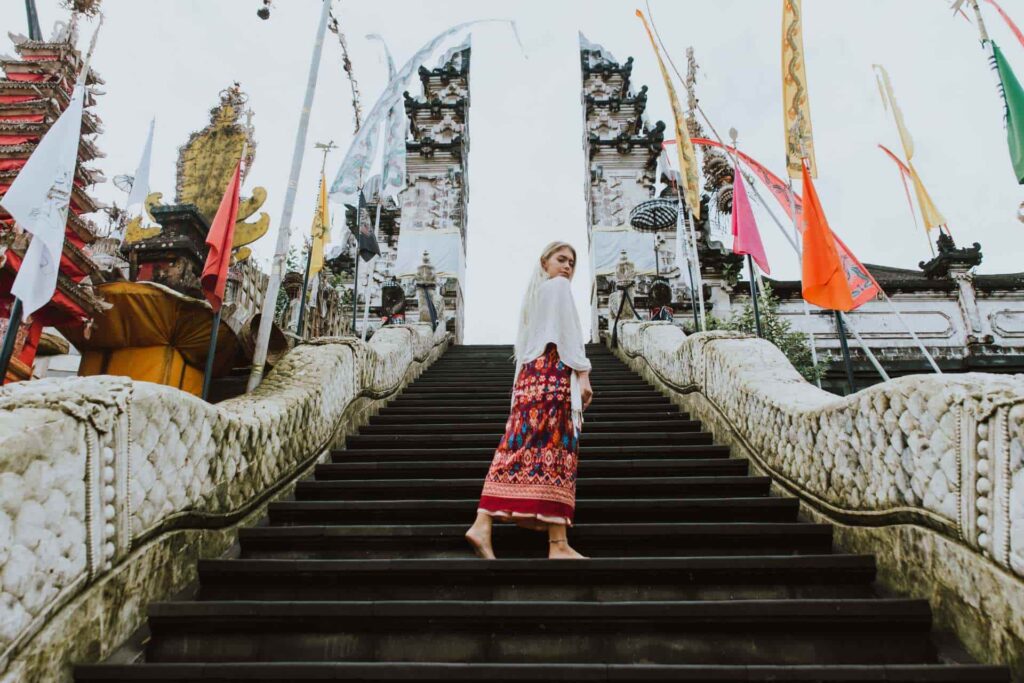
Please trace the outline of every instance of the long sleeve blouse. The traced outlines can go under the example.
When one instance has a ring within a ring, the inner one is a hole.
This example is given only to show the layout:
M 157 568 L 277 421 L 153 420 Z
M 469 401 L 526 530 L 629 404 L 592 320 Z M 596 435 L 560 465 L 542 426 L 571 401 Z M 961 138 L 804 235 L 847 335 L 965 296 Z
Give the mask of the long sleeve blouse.
M 577 373 L 591 371 L 591 362 L 586 358 L 582 329 L 572 295 L 570 282 L 566 277 L 557 276 L 543 282 L 539 288 L 537 303 L 530 316 L 524 349 L 517 349 L 516 381 L 523 365 L 542 355 L 548 343 L 555 342 L 561 362 L 574 370 L 571 376 L 571 404 L 574 427 L 578 433 L 583 421 L 581 392 Z

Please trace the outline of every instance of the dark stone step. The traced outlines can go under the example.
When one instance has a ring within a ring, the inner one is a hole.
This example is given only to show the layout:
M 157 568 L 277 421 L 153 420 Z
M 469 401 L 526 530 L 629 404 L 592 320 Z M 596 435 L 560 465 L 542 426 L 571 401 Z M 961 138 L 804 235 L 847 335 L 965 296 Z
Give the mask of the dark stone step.
M 369 425 L 359 428 L 359 435 L 382 434 L 400 434 L 404 435 L 417 434 L 495 433 L 500 436 L 504 433 L 507 419 L 507 414 L 504 418 L 490 422 L 450 423 L 431 423 L 396 425 Z M 591 423 L 587 421 L 585 425 L 587 433 L 610 432 L 626 433 L 631 432 L 691 432 L 700 430 L 701 423 L 695 420 L 655 421 L 638 420 L 634 421 L 608 421 Z M 451 420 L 462 419 L 450 415 Z
M 350 480 L 364 478 L 380 479 L 449 478 L 476 477 L 479 482 L 488 472 L 489 462 L 479 460 L 475 461 L 429 461 L 393 462 L 383 461 L 359 463 L 333 463 L 316 465 L 314 477 L 318 480 Z M 637 476 L 742 476 L 748 472 L 748 463 L 745 459 L 637 459 L 588 461 L 581 463 L 579 473 L 582 481 L 589 477 Z
M 462 376 L 455 376 L 448 374 L 433 376 L 423 375 L 410 385 L 407 390 L 423 387 L 437 388 L 455 386 L 477 387 L 482 386 L 507 386 L 511 388 L 513 377 L 507 374 L 475 373 Z M 634 373 L 621 372 L 613 375 L 603 374 L 591 377 L 592 386 L 601 386 L 612 388 L 616 386 L 650 388 L 651 385 Z
M 579 524 L 570 531 L 570 538 L 575 548 L 590 557 L 677 557 L 765 555 L 822 554 L 831 552 L 832 530 L 830 526 L 795 522 L 769 522 L 632 523 L 617 521 L 603 524 Z M 473 517 L 464 513 L 458 523 L 404 525 L 396 523 L 377 525 L 361 523 L 344 514 L 341 502 L 320 506 L 334 505 L 344 522 L 336 525 L 274 526 L 241 529 L 238 535 L 243 558 L 368 559 L 415 559 L 464 558 L 474 556 L 463 535 Z M 497 557 L 546 557 L 548 546 L 543 535 L 508 524 L 497 524 L 494 529 L 493 541 Z M 278 503 L 293 508 L 302 503 Z M 790 518 L 795 520 L 795 509 L 790 509 Z M 404 519 L 408 519 L 408 511 L 403 511 Z M 317 503 L 306 503 L 307 509 Z
M 300 661 L 477 661 L 491 663 L 561 663 L 569 659 L 606 663 L 781 664 L 933 663 L 936 657 L 930 638 L 931 614 L 927 601 L 896 599 L 619 602 L 361 601 L 343 602 L 224 601 L 155 603 L 149 607 L 150 640 L 145 653 L 148 662 Z
M 393 414 L 384 409 L 382 413 L 370 418 L 369 425 L 376 426 L 426 425 L 430 424 L 449 423 L 456 420 L 461 424 L 495 422 L 499 422 L 503 427 L 509 415 L 508 411 L 503 412 L 464 414 L 456 414 L 440 412 L 430 413 L 423 412 L 404 414 Z M 585 416 L 585 428 L 590 431 L 597 427 L 616 423 L 647 426 L 659 426 L 689 420 L 688 414 L 675 411 L 667 411 L 638 415 L 635 420 L 625 421 L 622 416 L 606 413 L 594 413 L 588 409 Z
M 492 461 L 500 436 L 491 447 L 465 447 L 441 449 L 417 447 L 405 448 L 349 448 L 331 451 L 332 461 L 340 463 L 358 461 L 390 461 L 433 460 L 443 461 L 456 460 L 462 461 L 479 459 L 488 462 Z M 683 445 L 621 446 L 580 446 L 580 461 L 599 458 L 621 459 L 626 458 L 729 458 L 729 446 L 705 444 Z
M 450 415 L 500 412 L 508 416 L 511 405 L 511 396 L 499 401 L 493 400 L 470 402 L 443 402 L 421 399 L 411 404 L 393 402 L 381 409 L 380 415 L 412 415 L 445 413 Z M 589 421 L 592 417 L 623 416 L 640 416 L 672 414 L 686 416 L 668 398 L 658 400 L 624 403 L 600 403 L 595 401 L 584 413 L 585 420 Z
M 677 498 L 742 497 L 767 496 L 771 480 L 767 477 L 745 476 L 692 476 L 688 477 L 618 477 L 602 478 L 590 477 L 577 482 L 577 495 L 599 497 L 604 499 L 636 501 L 637 492 L 643 491 L 646 495 Z M 294 495 L 296 500 L 389 501 L 409 499 L 426 500 L 447 500 L 467 498 L 480 495 L 483 482 L 482 476 L 466 479 L 400 479 L 344 480 L 307 480 L 297 482 Z
M 308 683 L 324 681 L 350 681 L 364 683 L 394 683 L 410 681 L 485 683 L 536 683 L 553 681 L 639 683 L 769 683 L 1010 683 L 1009 673 L 1006 668 L 980 665 L 766 665 L 754 666 L 732 665 L 649 665 L 561 664 L 491 664 L 356 662 L 334 663 L 259 662 L 249 663 L 112 665 L 79 666 L 74 669 L 76 681 L 112 682 L 129 681 L 159 681 L 164 683 L 258 681 L 262 683 Z
M 410 400 L 422 400 L 426 398 L 433 398 L 446 401 L 464 401 L 469 402 L 479 400 L 503 399 L 507 401 L 511 400 L 511 383 L 507 386 L 496 388 L 483 387 L 476 389 L 459 388 L 451 390 L 427 390 L 419 391 L 411 387 L 404 391 L 398 401 L 406 397 Z M 607 389 L 601 390 L 595 389 L 594 400 L 600 399 L 603 403 L 610 400 L 619 401 L 631 401 L 635 399 L 658 398 L 665 398 L 652 387 L 647 386 L 636 389 Z
M 412 397 L 403 395 L 388 406 L 407 409 L 412 407 L 415 411 L 451 411 L 457 413 L 490 412 L 497 410 L 509 411 L 511 407 L 511 395 L 500 398 L 480 398 L 476 399 L 454 398 L 447 396 L 428 396 Z M 597 397 L 584 413 L 585 417 L 595 413 L 608 414 L 635 414 L 650 410 L 664 411 L 674 406 L 668 398 L 657 395 L 646 397 L 636 397 L 627 401 L 605 397 Z
M 745 497 L 679 498 L 632 500 L 593 498 L 585 496 L 577 499 L 576 522 L 590 523 L 639 522 L 651 523 L 670 522 L 795 522 L 799 504 L 795 499 L 764 496 Z M 269 521 L 275 524 L 285 523 L 402 524 L 409 526 L 420 524 L 459 523 L 474 517 L 479 497 L 479 489 L 471 497 L 462 499 L 350 500 L 294 500 L 271 503 L 269 510 Z
M 413 434 L 390 433 L 386 434 L 357 435 L 349 436 L 346 441 L 347 445 L 352 448 L 380 447 L 384 448 L 405 445 L 415 446 L 420 448 L 479 447 L 491 446 L 496 449 L 502 437 L 502 433 L 457 434 L 432 435 L 429 439 Z M 579 439 L 581 448 L 588 446 L 618 446 L 711 444 L 714 438 L 710 432 L 645 433 L 591 433 L 584 430 Z
M 620 558 L 594 559 L 577 566 L 533 560 L 502 559 L 484 563 L 477 559 L 433 560 L 205 560 L 199 562 L 200 600 L 561 600 L 597 601 L 652 600 L 708 600 L 872 597 L 871 584 L 875 578 L 874 558 L 866 555 L 785 556 L 673 558 Z

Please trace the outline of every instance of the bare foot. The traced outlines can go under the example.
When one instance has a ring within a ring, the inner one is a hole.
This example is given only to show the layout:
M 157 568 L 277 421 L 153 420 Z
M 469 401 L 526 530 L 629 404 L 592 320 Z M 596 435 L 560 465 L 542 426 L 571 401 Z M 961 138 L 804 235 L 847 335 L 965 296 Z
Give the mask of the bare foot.
M 578 552 L 569 545 L 567 541 L 559 540 L 559 541 L 549 541 L 549 559 L 589 559 Z
M 477 556 L 483 559 L 492 560 L 496 559 L 489 537 L 482 534 L 472 526 L 465 534 L 465 537 L 470 544 Z

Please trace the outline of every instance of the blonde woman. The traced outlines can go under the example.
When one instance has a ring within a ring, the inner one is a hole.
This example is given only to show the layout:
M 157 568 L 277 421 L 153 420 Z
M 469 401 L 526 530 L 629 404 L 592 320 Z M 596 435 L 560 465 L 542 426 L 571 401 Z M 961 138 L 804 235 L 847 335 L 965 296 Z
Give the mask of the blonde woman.
M 578 439 L 583 420 L 582 413 L 593 397 L 589 376 L 591 365 L 586 357 L 582 331 L 570 288 L 577 261 L 576 250 L 566 242 L 554 242 L 545 247 L 535 267 L 522 304 L 515 350 L 516 368 L 510 416 L 485 480 L 475 522 L 465 535 L 479 557 L 495 559 L 491 541 L 492 519 L 505 519 L 548 534 L 548 557 L 554 559 L 584 559 L 568 544 L 567 529 L 573 521 L 578 457 Z

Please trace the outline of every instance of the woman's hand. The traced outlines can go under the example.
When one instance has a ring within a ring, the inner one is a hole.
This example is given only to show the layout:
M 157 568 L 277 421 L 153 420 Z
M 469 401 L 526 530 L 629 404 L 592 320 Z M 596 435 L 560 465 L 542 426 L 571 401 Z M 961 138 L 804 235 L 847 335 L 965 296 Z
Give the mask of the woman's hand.
M 581 397 L 584 411 L 588 408 L 592 401 L 593 397 L 593 391 L 590 383 L 589 372 L 580 372 L 578 375 Z

